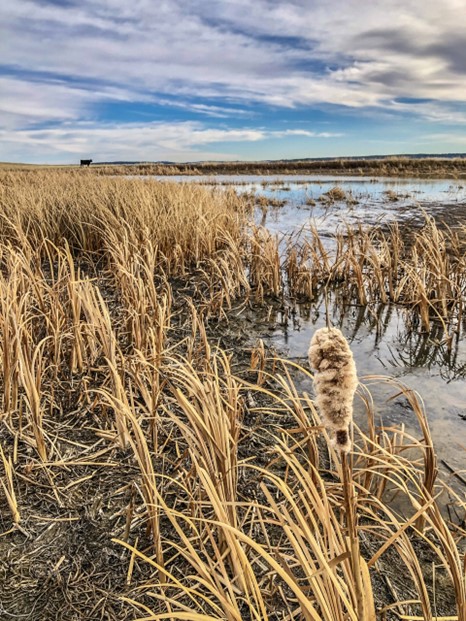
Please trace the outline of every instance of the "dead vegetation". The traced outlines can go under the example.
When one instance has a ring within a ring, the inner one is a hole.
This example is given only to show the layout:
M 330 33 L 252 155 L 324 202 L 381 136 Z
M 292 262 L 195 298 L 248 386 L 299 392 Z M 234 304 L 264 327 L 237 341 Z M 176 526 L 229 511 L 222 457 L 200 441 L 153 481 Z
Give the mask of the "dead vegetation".
M 0 617 L 40 620 L 153 619 L 256 621 L 295 619 L 336 621 L 370 619 L 465 619 L 464 501 L 437 478 L 436 459 L 422 400 L 407 388 L 392 381 L 393 392 L 404 395 L 419 433 L 376 423 L 369 382 L 392 382 L 383 378 L 366 378 L 358 389 L 367 413 L 366 432 L 353 425 L 350 482 L 307 394 L 297 392 L 293 376 L 310 372 L 268 353 L 262 343 L 244 353 L 227 340 L 222 348 L 212 339 L 210 325 L 238 314 L 243 306 L 288 293 L 313 296 L 317 287 L 334 285 L 369 302 L 384 296 L 417 308 L 422 321 L 440 321 L 449 335 L 461 322 L 465 272 L 455 235 L 439 232 L 432 222 L 408 245 L 398 230 L 359 232 L 338 237 L 336 255 L 326 252 L 318 235 L 283 252 L 277 239 L 261 227 L 247 228 L 248 206 L 234 192 L 59 172 L 3 172 L 0 177 L 0 321 L 1 347 L 0 496 Z M 447 519 L 440 509 L 439 494 L 449 494 L 452 509 Z M 388 501 L 396 495 L 398 510 Z
M 324 202 L 333 203 L 337 201 L 344 201 L 348 199 L 347 193 L 339 186 L 335 186 L 320 196 L 320 200 Z

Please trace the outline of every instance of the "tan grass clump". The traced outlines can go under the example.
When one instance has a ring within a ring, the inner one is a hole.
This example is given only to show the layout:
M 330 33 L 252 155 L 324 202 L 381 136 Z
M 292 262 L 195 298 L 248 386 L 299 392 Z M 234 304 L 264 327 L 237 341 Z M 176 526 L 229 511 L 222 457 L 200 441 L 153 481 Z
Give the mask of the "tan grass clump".
M 315 369 L 314 380 L 316 395 L 316 404 L 327 427 L 335 433 L 335 442 L 338 449 L 347 453 L 351 447 L 349 436 L 349 426 L 352 420 L 353 408 L 353 397 L 358 384 L 357 373 L 352 353 L 346 340 L 340 330 L 332 327 L 319 329 L 313 335 L 308 354 L 310 366 Z
M 348 197 L 346 193 L 342 188 L 338 186 L 334 186 L 329 190 L 322 195 L 321 200 L 326 201 L 332 202 L 337 201 L 345 201 Z

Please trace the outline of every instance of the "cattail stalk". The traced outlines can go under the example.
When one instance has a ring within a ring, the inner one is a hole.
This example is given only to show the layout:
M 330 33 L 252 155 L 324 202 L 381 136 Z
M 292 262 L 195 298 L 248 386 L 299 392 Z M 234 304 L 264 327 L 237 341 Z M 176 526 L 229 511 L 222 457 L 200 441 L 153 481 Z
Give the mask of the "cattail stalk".
M 350 431 L 353 415 L 353 401 L 358 382 L 356 368 L 350 347 L 339 329 L 332 327 L 317 330 L 313 335 L 308 354 L 310 366 L 315 370 L 314 377 L 316 404 L 326 426 L 333 434 L 332 440 L 341 457 L 342 480 L 348 536 L 351 555 L 351 565 L 354 582 L 358 620 L 365 621 L 369 619 L 368 607 L 365 605 L 357 524 L 357 506 L 351 468 L 347 455 L 351 448 Z
M 5 473 L 5 482 L 2 478 L 0 481 L 6 496 L 7 502 L 12 513 L 13 519 L 16 525 L 18 525 L 21 519 L 14 487 L 13 480 L 13 468 L 10 456 L 7 460 L 0 443 L 0 455 Z

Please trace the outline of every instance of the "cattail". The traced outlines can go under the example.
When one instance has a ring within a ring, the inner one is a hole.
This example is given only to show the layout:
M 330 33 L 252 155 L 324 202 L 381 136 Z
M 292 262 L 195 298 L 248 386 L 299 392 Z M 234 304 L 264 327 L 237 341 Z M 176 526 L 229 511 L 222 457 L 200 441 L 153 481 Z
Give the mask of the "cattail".
M 332 327 L 319 329 L 313 334 L 308 354 L 310 366 L 315 370 L 314 381 L 316 396 L 316 404 L 327 427 L 334 432 L 334 441 L 338 449 L 342 452 L 348 452 L 351 447 L 349 432 L 349 427 L 352 420 L 354 394 L 358 384 L 356 368 L 351 350 L 346 340 L 340 330 Z

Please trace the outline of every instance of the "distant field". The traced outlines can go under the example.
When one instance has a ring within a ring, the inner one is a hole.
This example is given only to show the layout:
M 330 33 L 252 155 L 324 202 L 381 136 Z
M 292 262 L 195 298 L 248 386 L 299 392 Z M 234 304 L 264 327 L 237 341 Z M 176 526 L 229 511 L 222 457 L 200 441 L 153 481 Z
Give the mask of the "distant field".
M 322 160 L 298 160 L 215 162 L 161 164 L 155 163 L 120 164 L 92 164 L 90 167 L 101 174 L 173 175 L 182 175 L 259 174 L 323 174 L 404 177 L 427 177 L 466 178 L 466 157 L 438 157 L 415 158 L 403 157 L 360 159 L 345 158 Z M 0 168 L 24 168 L 39 168 L 41 165 L 31 165 L 0 163 Z M 80 168 L 79 165 L 43 166 L 47 168 Z

